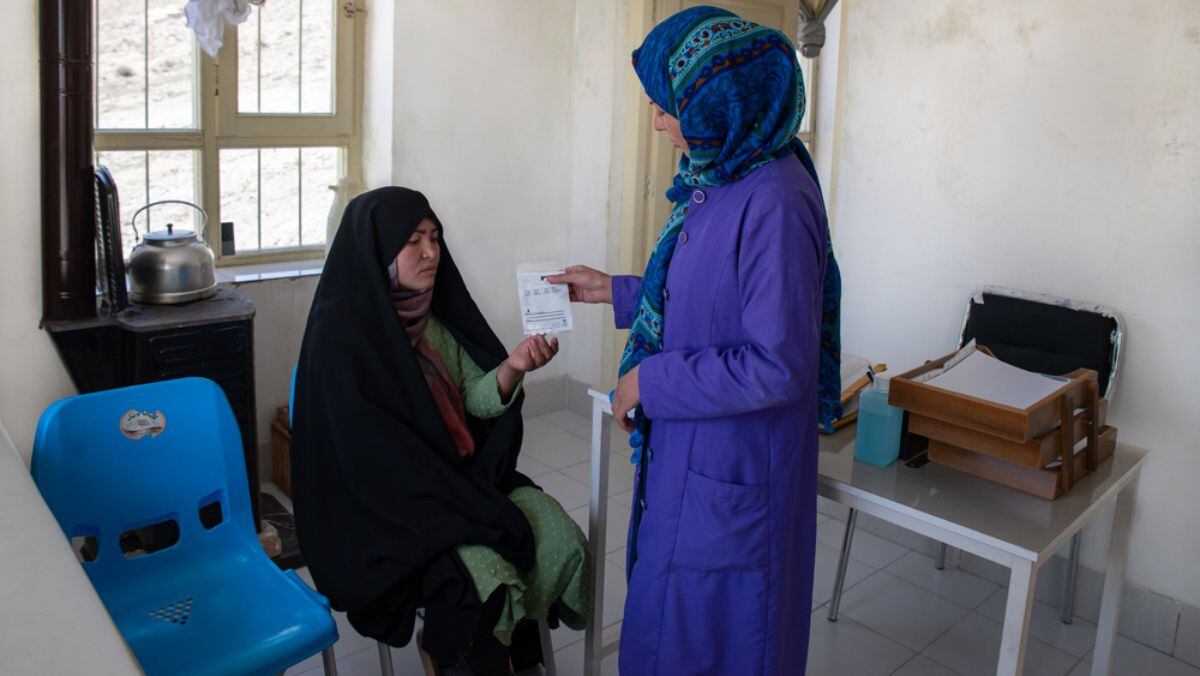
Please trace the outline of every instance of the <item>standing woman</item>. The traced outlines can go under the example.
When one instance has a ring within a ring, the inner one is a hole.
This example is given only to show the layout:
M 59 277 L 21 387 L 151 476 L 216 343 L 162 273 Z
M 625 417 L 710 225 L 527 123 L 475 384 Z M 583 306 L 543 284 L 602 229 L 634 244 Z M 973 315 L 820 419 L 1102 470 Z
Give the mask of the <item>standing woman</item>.
M 804 109 L 804 89 L 794 47 L 784 35 L 710 6 L 678 12 L 653 29 L 633 56 L 634 67 L 656 112 L 654 126 L 685 153 L 667 197 L 674 205 L 642 277 L 615 277 L 577 265 L 553 281 L 568 283 L 575 301 L 613 303 L 618 327 L 631 329 L 613 402 L 614 417 L 631 433 L 638 470 L 628 548 L 629 586 L 621 638 L 620 665 L 622 674 L 800 674 L 806 665 L 815 541 L 818 428 L 838 415 L 838 313 L 840 282 L 829 241 L 825 209 L 809 154 L 795 137 Z

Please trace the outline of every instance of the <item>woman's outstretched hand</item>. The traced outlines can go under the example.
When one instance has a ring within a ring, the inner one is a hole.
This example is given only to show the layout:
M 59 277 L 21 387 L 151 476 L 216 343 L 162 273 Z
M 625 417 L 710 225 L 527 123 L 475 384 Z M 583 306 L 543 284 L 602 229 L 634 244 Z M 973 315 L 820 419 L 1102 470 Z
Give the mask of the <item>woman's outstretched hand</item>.
M 612 276 L 586 266 L 576 265 L 567 268 L 563 274 L 546 276 L 546 281 L 553 284 L 567 284 L 569 288 L 570 300 L 574 302 L 589 303 L 601 303 L 612 304 Z
M 518 373 L 523 374 L 539 369 L 553 359 L 559 349 L 559 343 L 557 337 L 548 338 L 543 335 L 533 335 L 521 342 L 505 362 L 507 366 Z
M 517 385 L 526 373 L 536 370 L 547 364 L 558 353 L 559 345 L 557 337 L 546 338 L 542 335 L 533 335 L 522 341 L 501 366 L 497 375 L 499 393 L 503 402 L 507 403 L 511 398 Z

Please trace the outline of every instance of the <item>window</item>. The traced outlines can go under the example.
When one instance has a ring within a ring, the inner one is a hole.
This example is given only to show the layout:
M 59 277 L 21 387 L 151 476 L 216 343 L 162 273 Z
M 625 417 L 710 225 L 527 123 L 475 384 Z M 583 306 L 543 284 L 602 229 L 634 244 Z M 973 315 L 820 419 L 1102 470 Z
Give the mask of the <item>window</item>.
M 139 208 L 153 201 L 180 199 L 200 205 L 209 217 L 205 237 L 221 264 L 318 257 L 324 253 L 326 217 L 334 194 L 328 189 L 342 176 L 360 177 L 359 97 L 361 77 L 358 14 L 334 0 L 275 0 L 253 8 L 250 19 L 236 28 L 226 25 L 223 45 L 216 60 L 201 52 L 183 16 L 183 0 L 95 0 L 96 162 L 110 167 L 120 192 L 123 241 L 126 254 L 137 241 L 129 220 Z M 162 205 L 137 216 L 138 232 L 171 224 L 199 228 L 200 214 L 184 205 Z

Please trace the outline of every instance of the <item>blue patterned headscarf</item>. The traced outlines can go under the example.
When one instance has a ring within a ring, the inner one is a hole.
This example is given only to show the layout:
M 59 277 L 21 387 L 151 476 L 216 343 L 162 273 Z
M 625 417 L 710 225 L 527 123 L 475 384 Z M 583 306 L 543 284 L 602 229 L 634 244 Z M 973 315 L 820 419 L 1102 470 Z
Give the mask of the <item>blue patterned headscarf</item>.
M 815 181 L 817 177 L 809 152 L 796 137 L 805 109 L 804 83 L 793 43 L 780 32 L 746 21 L 726 10 L 710 7 L 694 7 L 675 14 L 656 26 L 632 56 L 634 68 L 649 98 L 664 111 L 677 118 L 689 147 L 665 196 L 675 205 L 658 239 L 643 276 L 641 297 L 620 366 L 622 376 L 648 357 L 662 351 L 664 291 L 668 269 L 694 188 L 718 186 L 739 180 L 765 164 L 794 153 Z M 841 289 L 840 275 L 830 243 L 823 289 L 818 423 L 823 431 L 832 431 L 832 422 L 841 415 L 839 314 Z M 638 431 L 630 440 L 636 451 L 640 451 L 649 423 L 638 409 Z

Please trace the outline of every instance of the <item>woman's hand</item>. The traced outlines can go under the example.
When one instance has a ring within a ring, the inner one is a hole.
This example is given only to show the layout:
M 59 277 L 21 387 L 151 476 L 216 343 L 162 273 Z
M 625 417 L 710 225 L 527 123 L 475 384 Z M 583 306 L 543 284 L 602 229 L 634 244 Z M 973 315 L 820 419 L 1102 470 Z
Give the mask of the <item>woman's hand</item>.
M 557 337 L 546 338 L 542 335 L 533 335 L 521 342 L 499 369 L 497 376 L 498 386 L 501 401 L 507 404 L 524 374 L 536 370 L 551 361 L 558 352 L 559 344 Z
M 586 266 L 576 265 L 567 268 L 563 274 L 546 276 L 546 281 L 553 284 L 565 284 L 569 285 L 570 300 L 574 302 L 589 303 L 601 303 L 612 304 L 612 276 Z
M 635 367 L 619 380 L 612 403 L 613 417 L 621 428 L 628 433 L 632 433 L 635 426 L 633 420 L 628 417 L 629 412 L 633 410 L 641 403 L 638 379 L 638 371 L 640 367 Z
M 532 335 L 521 342 L 504 363 L 517 372 L 523 374 L 536 370 L 547 364 L 558 353 L 559 345 L 557 337 L 552 337 L 548 339 L 543 335 Z

